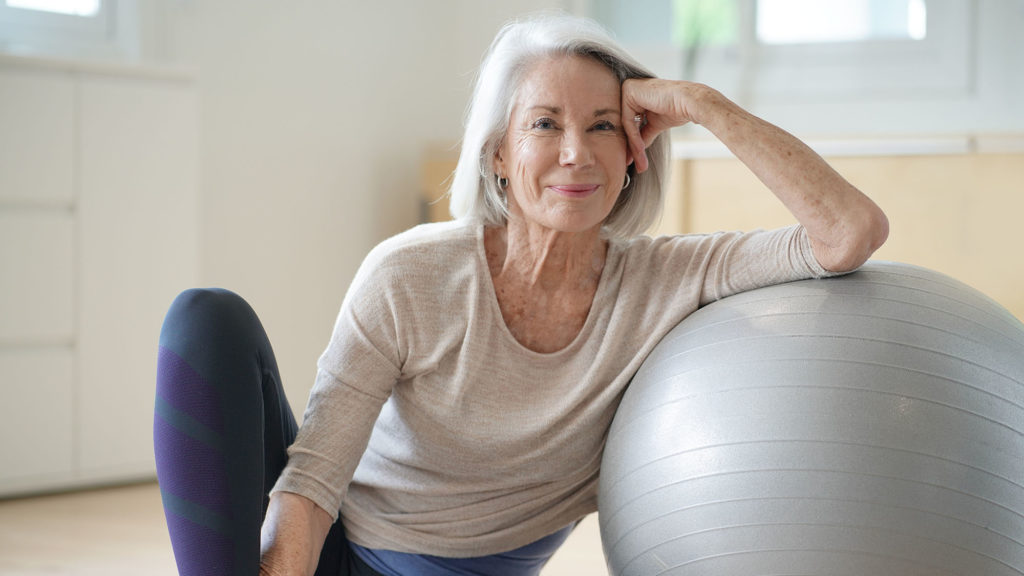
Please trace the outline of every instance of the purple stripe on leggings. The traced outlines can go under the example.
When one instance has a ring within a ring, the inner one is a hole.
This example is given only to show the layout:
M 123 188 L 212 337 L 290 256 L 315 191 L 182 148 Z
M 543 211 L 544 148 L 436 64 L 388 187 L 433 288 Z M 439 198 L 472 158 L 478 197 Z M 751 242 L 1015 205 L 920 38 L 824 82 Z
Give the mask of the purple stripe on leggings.
M 175 550 L 175 556 L 180 574 L 190 576 L 220 576 L 233 574 L 234 549 L 231 540 L 225 536 L 205 527 L 196 524 L 169 511 L 165 511 L 168 528 Z
M 157 381 L 157 395 L 173 406 L 217 433 L 223 434 L 224 426 L 221 415 L 221 399 L 217 390 L 212 386 L 183 359 L 176 352 L 160 346 L 158 354 Z
M 170 493 L 180 498 L 201 506 L 221 516 L 230 517 L 230 497 L 223 453 L 183 433 L 157 415 L 154 420 L 154 437 L 158 477 L 161 491 Z

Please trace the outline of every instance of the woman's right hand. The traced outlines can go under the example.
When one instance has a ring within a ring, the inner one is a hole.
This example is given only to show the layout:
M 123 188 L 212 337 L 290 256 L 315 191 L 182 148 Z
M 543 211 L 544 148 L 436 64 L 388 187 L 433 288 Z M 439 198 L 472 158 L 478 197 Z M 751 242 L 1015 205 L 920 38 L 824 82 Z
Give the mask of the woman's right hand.
M 260 576 L 278 576 L 313 575 L 316 569 L 323 543 L 334 521 L 331 515 L 304 496 L 285 492 L 279 492 L 272 495 L 261 533 L 261 547 Z

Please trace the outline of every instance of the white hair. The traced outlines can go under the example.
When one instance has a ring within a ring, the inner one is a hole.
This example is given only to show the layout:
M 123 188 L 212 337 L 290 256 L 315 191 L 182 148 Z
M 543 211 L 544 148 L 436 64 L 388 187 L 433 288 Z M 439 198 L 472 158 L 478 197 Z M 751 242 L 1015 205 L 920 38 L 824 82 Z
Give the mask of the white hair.
M 495 37 L 479 70 L 473 95 L 467 114 L 461 152 L 449 191 L 451 213 L 457 219 L 479 219 L 490 225 L 503 225 L 507 222 L 508 211 L 494 171 L 494 160 L 508 129 L 514 98 L 526 70 L 534 63 L 543 58 L 574 55 L 593 58 L 607 66 L 621 82 L 629 78 L 650 78 L 655 76 L 617 44 L 601 26 L 592 20 L 565 15 L 543 15 L 507 24 Z M 626 170 L 632 182 L 621 194 L 602 227 L 609 235 L 629 237 L 643 233 L 659 218 L 662 209 L 663 189 L 669 172 L 670 146 L 668 132 L 664 132 L 648 147 L 649 169 L 638 175 L 632 165 Z

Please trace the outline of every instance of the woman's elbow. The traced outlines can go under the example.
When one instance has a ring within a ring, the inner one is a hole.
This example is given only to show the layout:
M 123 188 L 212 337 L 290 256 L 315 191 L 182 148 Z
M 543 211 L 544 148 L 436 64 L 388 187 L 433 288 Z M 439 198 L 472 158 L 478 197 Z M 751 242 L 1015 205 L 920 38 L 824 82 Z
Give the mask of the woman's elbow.
M 842 232 L 831 245 L 822 250 L 822 254 L 814 253 L 822 267 L 831 272 L 840 273 L 850 272 L 860 267 L 884 244 L 889 234 L 889 221 L 884 212 L 872 203 L 871 207 L 843 224 Z

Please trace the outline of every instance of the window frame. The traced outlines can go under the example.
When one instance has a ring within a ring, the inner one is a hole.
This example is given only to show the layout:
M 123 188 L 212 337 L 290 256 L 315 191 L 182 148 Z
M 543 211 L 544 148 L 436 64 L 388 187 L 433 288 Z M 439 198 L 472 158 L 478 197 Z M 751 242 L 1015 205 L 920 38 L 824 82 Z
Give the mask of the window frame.
M 134 24 L 138 18 L 136 2 L 116 0 L 103 0 L 96 14 L 89 16 L 83 16 L 7 6 L 5 2 L 0 4 L 0 51 L 7 54 L 83 59 L 132 59 L 138 56 L 138 44 Z

